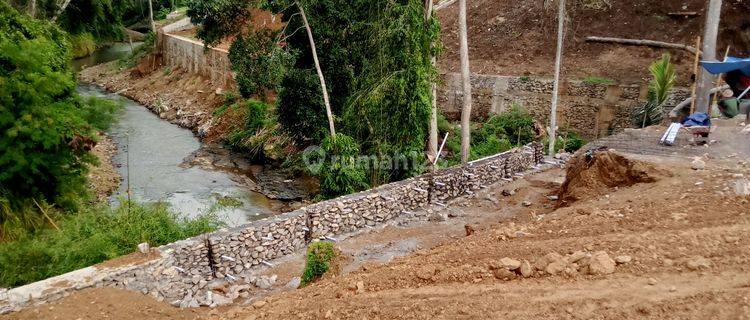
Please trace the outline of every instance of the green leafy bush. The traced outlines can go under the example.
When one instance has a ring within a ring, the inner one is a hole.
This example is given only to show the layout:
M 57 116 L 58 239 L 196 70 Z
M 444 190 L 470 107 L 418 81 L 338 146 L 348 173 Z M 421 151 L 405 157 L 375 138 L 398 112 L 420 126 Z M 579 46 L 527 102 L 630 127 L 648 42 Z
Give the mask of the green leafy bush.
M 319 81 L 314 70 L 291 69 L 281 83 L 282 90 L 279 92 L 277 110 L 278 118 L 284 130 L 288 133 L 298 142 L 303 145 L 321 142 L 328 134 L 328 124 Z
M 80 58 L 88 56 L 95 52 L 97 48 L 96 41 L 91 33 L 82 33 L 80 34 L 70 36 L 70 40 L 72 44 L 72 50 L 73 58 Z
M 162 245 L 212 231 L 221 226 L 215 216 L 207 215 L 191 220 L 185 220 L 172 211 L 164 204 L 159 203 L 146 205 L 122 202 L 122 204 L 114 209 L 104 206 L 87 209 L 74 215 L 63 215 L 57 224 L 61 230 L 49 229 L 26 235 L 15 241 L 0 243 L 0 283 L 0 287 L 13 287 L 44 279 L 89 266 L 123 255 L 135 252 L 138 243 L 147 242 L 154 246 Z
M 305 286 L 315 281 L 323 276 L 331 267 L 331 263 L 336 257 L 336 253 L 333 242 L 321 241 L 313 243 L 308 247 L 306 264 L 303 273 L 301 280 L 301 285 Z
M 527 144 L 534 141 L 536 137 L 534 125 L 534 119 L 533 115 L 517 104 L 513 104 L 510 109 L 498 115 L 493 116 L 487 120 L 482 129 L 494 134 L 508 139 L 513 145 L 518 146 Z
M 338 196 L 352 193 L 366 189 L 368 187 L 367 178 L 367 165 L 357 160 L 360 153 L 359 147 L 354 139 L 348 136 L 341 134 L 337 134 L 335 138 L 329 136 L 322 141 L 320 149 L 316 149 L 307 153 L 306 158 L 313 160 L 307 162 L 318 164 L 308 168 L 310 174 L 319 178 L 320 182 L 321 195 L 325 198 L 333 198 Z
M 239 35 L 231 45 L 229 52 L 229 57 L 232 62 L 232 68 L 236 73 L 236 81 L 242 95 L 247 98 L 254 95 L 267 102 L 268 91 L 275 91 L 278 87 L 292 62 L 292 55 L 285 51 L 277 45 L 276 40 L 279 32 L 264 28 L 243 35 Z

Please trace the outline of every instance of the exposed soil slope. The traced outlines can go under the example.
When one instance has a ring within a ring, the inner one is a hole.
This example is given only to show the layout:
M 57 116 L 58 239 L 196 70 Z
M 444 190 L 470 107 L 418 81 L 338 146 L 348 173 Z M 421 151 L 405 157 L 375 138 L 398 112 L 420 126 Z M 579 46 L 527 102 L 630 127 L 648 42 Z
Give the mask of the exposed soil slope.
M 666 52 L 671 52 L 678 66 L 677 70 L 680 83 L 688 83 L 691 74 L 693 57 L 685 51 L 586 43 L 584 39 L 588 36 L 603 36 L 646 39 L 694 45 L 696 37 L 702 34 L 706 1 L 700 0 L 670 1 L 642 0 L 627 1 L 617 0 L 568 0 L 568 19 L 563 74 L 565 78 L 583 78 L 589 76 L 606 77 L 627 83 L 639 82 L 648 76 L 648 65 Z M 557 2 L 551 1 L 469 0 L 469 41 L 473 72 L 491 74 L 520 75 L 549 75 L 553 73 L 557 26 L 556 18 Z M 724 1 L 718 50 L 722 55 L 728 43 L 732 45 L 732 55 L 750 55 L 750 2 L 739 0 Z M 443 27 L 442 40 L 446 49 L 438 62 L 444 71 L 457 72 L 459 64 L 457 22 L 458 8 L 455 4 L 438 12 Z M 693 17 L 672 16 L 668 13 L 693 11 L 699 14 Z

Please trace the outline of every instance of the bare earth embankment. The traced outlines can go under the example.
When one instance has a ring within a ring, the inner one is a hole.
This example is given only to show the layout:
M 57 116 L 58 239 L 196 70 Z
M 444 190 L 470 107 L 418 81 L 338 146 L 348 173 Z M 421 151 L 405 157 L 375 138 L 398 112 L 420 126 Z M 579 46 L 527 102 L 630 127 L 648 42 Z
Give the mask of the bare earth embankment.
M 481 191 L 475 198 L 450 204 L 445 222 L 398 222 L 360 234 L 343 237 L 338 244 L 344 254 L 343 274 L 330 276 L 310 286 L 296 290 L 285 288 L 286 281 L 300 274 L 304 261 L 299 254 L 263 272 L 278 274 L 277 291 L 264 297 L 250 297 L 232 306 L 215 309 L 179 310 L 140 294 L 108 289 L 88 289 L 58 302 L 8 315 L 1 319 L 130 319 L 134 316 L 156 319 L 467 319 L 490 318 L 567 318 L 738 319 L 750 317 L 750 197 L 738 194 L 735 186 L 750 177 L 746 156 L 709 154 L 707 170 L 691 170 L 689 160 L 677 157 L 638 156 L 601 151 L 588 158 L 582 154 L 568 163 L 566 181 L 564 169 L 554 169 L 519 179 L 510 184 Z

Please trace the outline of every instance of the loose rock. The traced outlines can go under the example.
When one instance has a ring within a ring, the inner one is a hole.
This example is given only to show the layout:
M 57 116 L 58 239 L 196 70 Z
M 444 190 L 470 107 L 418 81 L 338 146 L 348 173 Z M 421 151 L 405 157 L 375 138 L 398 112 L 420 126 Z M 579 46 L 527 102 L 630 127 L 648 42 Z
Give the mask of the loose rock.
M 589 273 L 593 275 L 603 275 L 610 274 L 614 273 L 615 269 L 615 261 L 611 259 L 607 253 L 603 251 L 593 253 L 589 261 Z
M 691 270 L 697 270 L 706 269 L 710 268 L 712 264 L 711 261 L 701 256 L 695 256 L 691 258 L 686 262 L 686 264 L 687 268 Z

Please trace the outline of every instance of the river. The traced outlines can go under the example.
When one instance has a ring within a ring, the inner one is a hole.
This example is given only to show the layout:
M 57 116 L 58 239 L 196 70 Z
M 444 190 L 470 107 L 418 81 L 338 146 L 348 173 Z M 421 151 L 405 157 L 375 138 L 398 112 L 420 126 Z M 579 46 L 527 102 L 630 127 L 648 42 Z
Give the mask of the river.
M 108 132 L 118 145 L 118 152 L 114 157 L 113 161 L 123 179 L 119 190 L 112 198 L 112 203 L 116 205 L 119 197 L 125 197 L 129 185 L 133 201 L 141 202 L 165 202 L 170 204 L 174 210 L 189 218 L 208 213 L 215 214 L 231 227 L 274 214 L 273 202 L 261 194 L 249 190 L 242 184 L 233 180 L 233 173 L 218 171 L 205 170 L 198 167 L 189 167 L 184 165 L 184 159 L 200 148 L 201 143 L 190 130 L 179 127 L 161 119 L 146 108 L 136 102 L 116 94 L 108 93 L 93 85 L 79 84 L 78 91 L 85 96 L 94 96 L 121 102 L 124 106 L 124 110 L 119 116 L 119 120 Z M 129 44 L 128 50 L 118 54 L 105 54 L 110 60 L 119 58 L 129 53 Z

